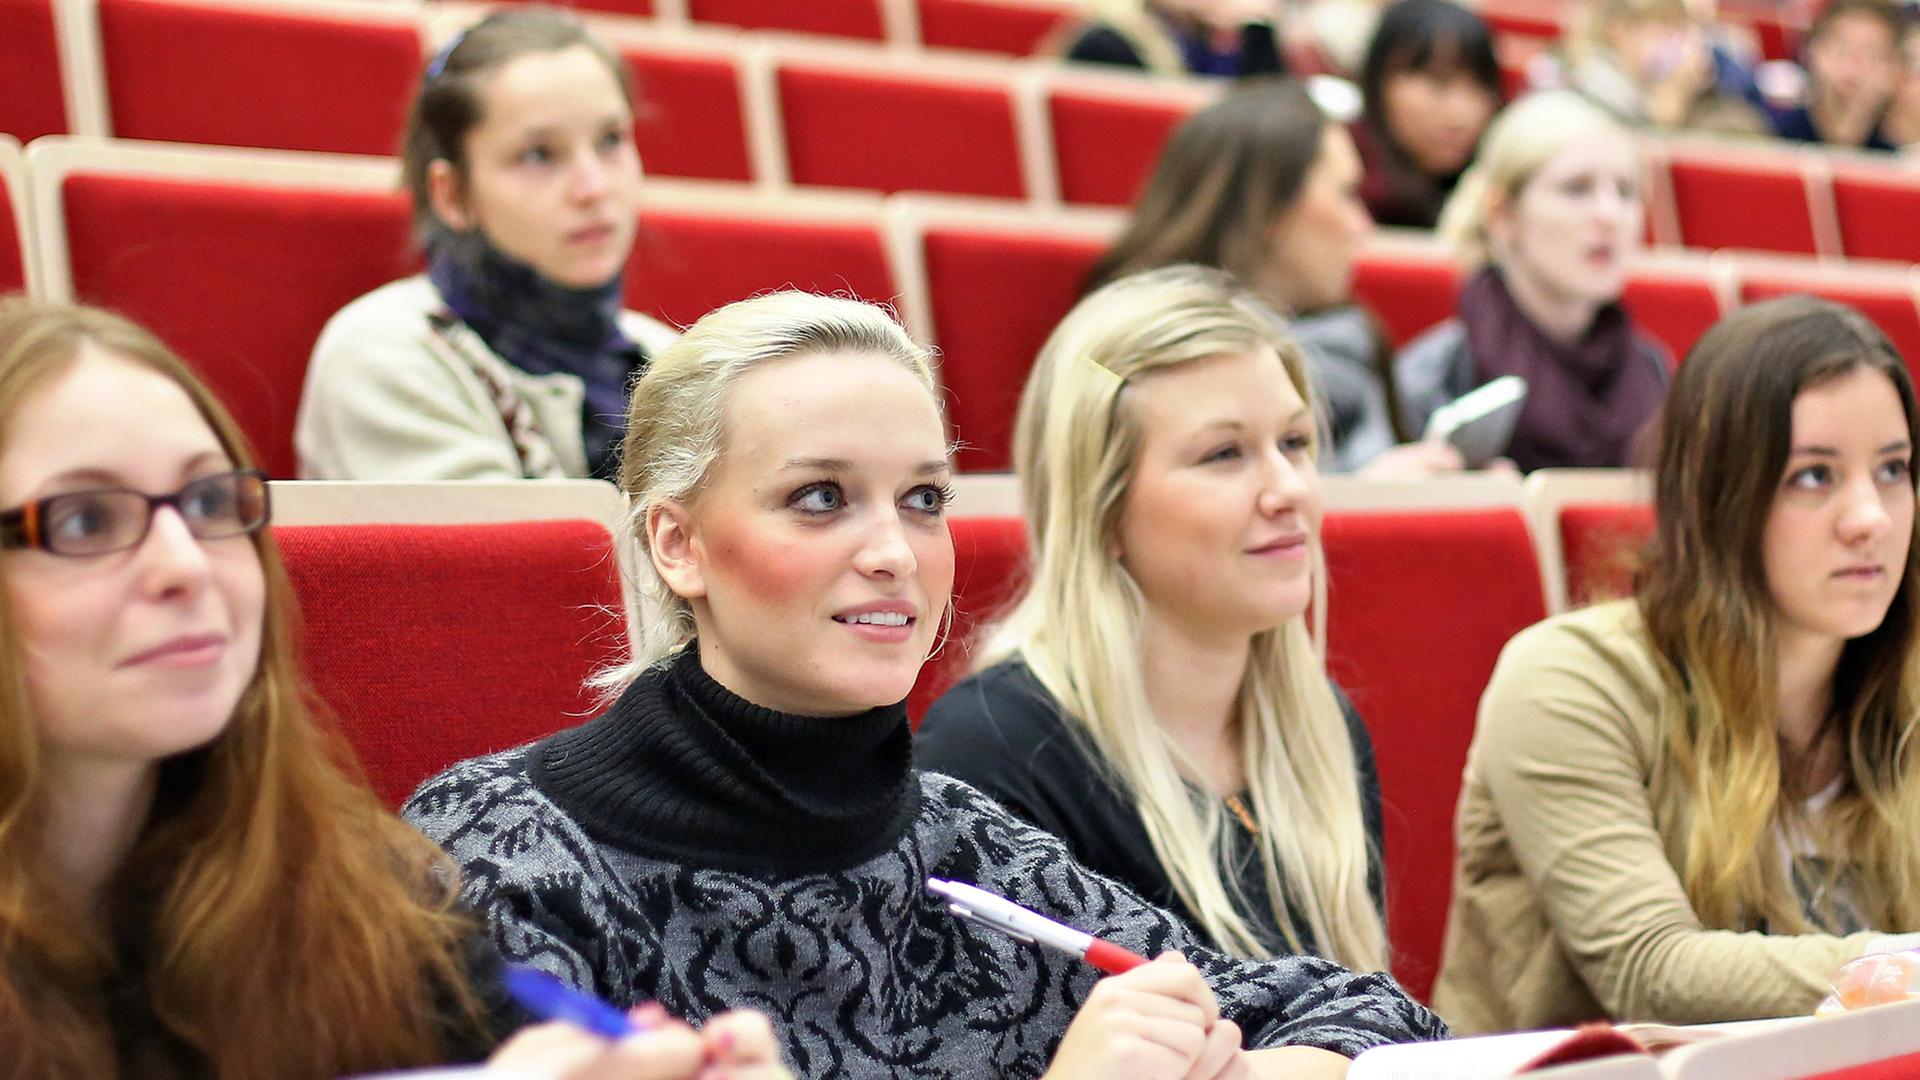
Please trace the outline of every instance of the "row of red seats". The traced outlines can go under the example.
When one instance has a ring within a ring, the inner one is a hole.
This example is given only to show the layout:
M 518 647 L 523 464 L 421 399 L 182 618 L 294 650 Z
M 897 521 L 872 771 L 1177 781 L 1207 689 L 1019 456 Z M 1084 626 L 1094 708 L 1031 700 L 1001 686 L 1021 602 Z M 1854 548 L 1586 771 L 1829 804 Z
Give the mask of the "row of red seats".
M 308 354 L 325 320 L 353 297 L 411 271 L 407 207 L 395 188 L 392 162 L 343 162 L 294 154 L 178 149 L 54 139 L 39 140 L 29 152 L 37 273 L 25 273 L 15 243 L 0 244 L 0 289 L 28 280 L 39 295 L 104 303 L 142 320 L 200 366 L 252 434 L 274 476 L 294 475 L 291 430 Z M 641 237 L 628 271 L 629 303 L 682 326 L 721 304 L 785 285 L 896 303 L 911 331 L 940 347 L 952 421 L 970 471 L 1007 467 L 1013 408 L 1036 350 L 1076 299 L 1083 278 L 1121 224 L 1118 212 L 1051 212 L 906 196 L 773 196 L 746 186 L 655 182 L 644 190 Z M 1904 355 L 1920 363 L 1920 317 L 1913 271 L 1772 257 L 1650 257 L 1633 273 L 1625 303 L 1678 356 L 1734 303 L 1808 290 L 1852 304 L 1880 323 Z M 1377 242 L 1361 257 L 1354 286 L 1398 344 L 1452 314 L 1460 273 L 1431 240 L 1395 237 Z M 19 207 L 21 190 L 8 183 L 0 193 Z M 0 178 L 12 155 L 0 148 Z
M 855 46 L 830 48 L 747 35 L 663 32 L 624 21 L 606 28 L 638 72 L 647 104 L 636 126 L 644 160 L 655 175 L 895 192 L 926 191 L 1061 204 L 1129 205 L 1172 128 L 1213 92 L 1195 83 L 1087 73 L 1043 63 L 971 62 Z M 98 58 L 79 83 L 96 84 L 80 132 L 158 141 L 384 154 L 397 144 L 402 112 L 417 78 L 424 15 L 405 3 L 333 0 L 324 8 L 192 0 L 87 0 L 99 8 L 62 9 L 75 54 Z M 1920 256 L 1920 176 L 1879 159 L 1812 150 L 1649 140 L 1650 237 L 1658 243 L 1907 260 Z M 34 135 L 45 127 L 5 113 L 47 92 L 43 71 L 53 64 L 54 41 L 0 33 L 0 126 Z M 49 0 L 0 0 L 17 18 Z

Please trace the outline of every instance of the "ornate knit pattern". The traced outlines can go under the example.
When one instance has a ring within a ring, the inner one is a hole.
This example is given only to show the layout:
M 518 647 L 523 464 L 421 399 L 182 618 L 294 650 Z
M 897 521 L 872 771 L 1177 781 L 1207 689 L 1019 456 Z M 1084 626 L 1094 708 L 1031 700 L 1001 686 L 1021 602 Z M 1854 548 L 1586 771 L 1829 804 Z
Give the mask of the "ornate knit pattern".
M 651 999 L 695 1023 L 732 1007 L 756 1007 L 774 1019 L 789 1065 L 806 1077 L 1037 1077 L 1098 974 L 1077 960 L 958 921 L 921 888 L 927 876 L 969 881 L 1146 955 L 1177 948 L 1205 972 L 1225 1015 L 1242 1025 L 1249 1048 L 1301 1043 L 1352 1055 L 1376 1044 L 1445 1037 L 1445 1027 L 1384 974 L 1357 975 L 1316 957 L 1245 963 L 1208 950 L 1182 922 L 1074 862 L 1060 841 L 1017 820 L 977 791 L 945 776 L 922 774 L 918 814 L 896 844 L 853 867 L 826 873 L 724 870 L 648 857 L 594 839 L 529 780 L 529 747 L 462 763 L 426 784 L 407 804 L 404 815 L 449 851 L 464 870 L 466 899 L 486 913 L 507 960 L 539 967 L 624 1006 Z

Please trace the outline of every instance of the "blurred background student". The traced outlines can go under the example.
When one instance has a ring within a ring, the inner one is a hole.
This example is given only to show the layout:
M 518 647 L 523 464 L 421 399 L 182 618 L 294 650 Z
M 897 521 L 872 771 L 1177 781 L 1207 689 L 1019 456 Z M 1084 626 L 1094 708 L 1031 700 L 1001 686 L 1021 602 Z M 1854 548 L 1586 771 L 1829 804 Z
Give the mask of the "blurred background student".
M 1665 349 L 1640 331 L 1619 301 L 1642 230 L 1641 166 L 1633 136 L 1596 107 L 1570 92 L 1537 92 L 1509 106 L 1493 124 L 1476 163 L 1463 178 L 1444 210 L 1439 231 L 1469 275 L 1460 293 L 1457 316 L 1409 343 L 1395 361 L 1394 376 L 1408 431 L 1423 431 L 1435 409 L 1502 374 L 1525 379 L 1529 391 L 1506 455 L 1523 470 L 1551 467 L 1619 467 L 1633 462 L 1636 441 L 1664 397 L 1669 361 Z
M 1226 270 L 1248 286 L 1286 323 L 1288 336 L 1305 351 L 1327 434 L 1321 460 L 1326 471 L 1416 474 L 1460 468 L 1460 459 L 1449 447 L 1433 444 L 1400 445 L 1387 366 L 1391 353 L 1374 318 L 1351 300 L 1350 288 L 1356 251 L 1374 228 L 1359 197 L 1360 163 L 1347 129 L 1330 121 L 1298 81 L 1277 78 L 1249 81 L 1187 119 L 1172 135 L 1128 223 L 1088 277 L 1091 288 L 1143 270 L 1187 262 Z
M 1274 25 L 1279 13 L 1278 0 L 1085 0 L 1086 20 L 1070 29 L 1062 54 L 1069 60 L 1142 69 L 1161 74 L 1189 74 L 1243 77 L 1281 72 L 1286 69 Z
M 1902 54 L 1907 27 L 1903 9 L 1889 0 L 1834 0 L 1816 15 L 1803 50 L 1806 70 L 1805 101 L 1774 114 L 1774 130 L 1781 136 L 1792 140 L 1879 150 L 1894 150 L 1900 142 L 1882 129 L 1882 120 L 1902 80 L 1906 57 Z

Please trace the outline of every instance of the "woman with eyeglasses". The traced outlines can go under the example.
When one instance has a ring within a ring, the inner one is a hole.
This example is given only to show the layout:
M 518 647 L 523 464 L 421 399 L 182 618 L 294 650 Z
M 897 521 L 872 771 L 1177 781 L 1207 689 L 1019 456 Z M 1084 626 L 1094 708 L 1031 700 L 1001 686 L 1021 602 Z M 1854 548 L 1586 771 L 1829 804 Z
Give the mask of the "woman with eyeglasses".
M 484 1058 L 523 1017 L 495 991 L 498 962 L 476 920 L 455 906 L 453 868 L 432 844 L 385 811 L 364 783 L 341 770 L 350 754 L 314 721 L 294 663 L 290 585 L 268 534 L 269 491 L 231 420 L 205 387 L 149 333 L 105 311 L 0 300 L 0 649 L 8 658 L 0 670 L 0 1059 L 9 1077 L 312 1077 Z M 561 1025 L 536 1026 L 498 1049 L 496 1063 L 523 1076 L 689 1078 L 713 1062 L 739 1076 L 778 1075 L 778 1057 L 765 1019 L 740 1013 L 695 1032 L 653 1009 L 650 1034 L 613 1043 Z

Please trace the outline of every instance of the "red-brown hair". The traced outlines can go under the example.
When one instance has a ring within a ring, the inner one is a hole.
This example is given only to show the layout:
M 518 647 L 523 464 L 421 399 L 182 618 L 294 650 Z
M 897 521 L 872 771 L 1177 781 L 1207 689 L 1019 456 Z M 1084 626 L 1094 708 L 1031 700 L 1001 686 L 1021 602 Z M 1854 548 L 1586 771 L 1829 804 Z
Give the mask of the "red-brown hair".
M 219 1077 L 318 1078 L 440 1061 L 451 1032 L 480 1029 L 480 1010 L 462 958 L 475 923 L 454 909 L 453 871 L 442 852 L 379 805 L 339 736 L 317 722 L 317 706 L 298 675 L 292 586 L 267 532 L 253 537 L 267 582 L 260 662 L 224 732 L 208 746 L 163 761 L 152 813 L 106 897 L 106 928 L 63 907 L 47 878 L 42 803 L 41 747 L 18 662 L 0 669 L 0 1073 L 13 1076 L 98 1076 L 178 1070 Z M 254 460 L 241 432 L 205 386 L 152 335 L 123 318 L 92 308 L 0 299 L 0 449 L 10 418 L 90 346 L 164 375 L 185 389 L 238 468 Z M 0 653 L 17 659 L 22 642 L 0 589 Z M 110 992 L 141 1018 L 140 1030 L 108 1030 Z

